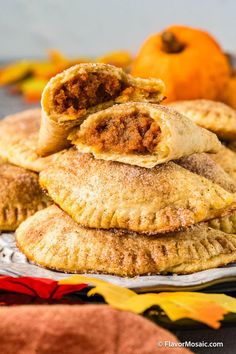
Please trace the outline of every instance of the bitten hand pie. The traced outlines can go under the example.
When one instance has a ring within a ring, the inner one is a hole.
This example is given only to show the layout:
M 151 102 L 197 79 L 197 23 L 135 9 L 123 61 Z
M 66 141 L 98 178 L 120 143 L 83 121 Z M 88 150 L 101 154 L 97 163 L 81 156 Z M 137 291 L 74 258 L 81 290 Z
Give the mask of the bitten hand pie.
M 37 153 L 38 136 L 40 124 L 41 110 L 39 109 L 32 109 L 8 116 L 2 120 L 0 120 L 0 157 L 18 166 L 37 172 L 41 171 L 56 159 L 57 155 L 55 154 L 49 157 L 41 158 Z
M 147 79 L 135 78 L 125 73 L 122 69 L 106 64 L 90 64 L 80 64 L 70 68 L 52 78 L 46 86 L 42 95 L 42 119 L 39 138 L 38 152 L 42 155 L 47 155 L 61 150 L 69 145 L 67 138 L 69 133 L 73 127 L 80 125 L 89 114 L 100 111 L 117 103 L 121 103 L 131 101 L 142 101 L 158 103 L 164 98 L 164 84 L 161 80 L 155 79 Z
M 172 162 L 157 166 L 152 169 L 148 169 L 116 162 L 106 161 L 94 159 L 90 154 L 81 154 L 73 148 L 60 155 L 56 163 L 40 173 L 40 182 L 43 188 L 47 190 L 52 199 L 77 222 L 87 227 L 108 229 L 113 228 L 118 228 L 147 233 L 158 233 L 171 231 L 226 214 L 230 210 L 235 208 L 235 195 L 228 192 L 205 178 L 191 172 Z
M 74 130 L 68 137 L 80 152 L 92 153 L 97 158 L 122 162 L 148 168 L 154 167 L 155 165 L 195 153 L 208 152 L 215 152 L 219 150 L 221 145 L 216 135 L 194 124 L 187 118 L 172 110 L 167 107 L 144 103 L 128 103 L 117 105 L 89 116 L 79 128 Z
M 114 274 L 120 276 L 134 276 L 148 274 L 163 274 L 170 273 L 185 274 L 212 268 L 227 264 L 236 261 L 236 235 L 226 234 L 220 231 L 211 229 L 204 224 L 194 226 L 181 232 L 149 236 L 112 230 L 103 230 L 83 228 L 75 222 L 57 206 L 53 205 L 46 209 L 37 213 L 20 225 L 16 233 L 17 244 L 19 248 L 27 257 L 31 261 L 39 265 L 49 268 L 67 272 L 81 273 L 85 272 Z
M 223 103 L 207 100 L 201 99 L 196 100 L 182 101 L 178 101 L 168 104 L 179 112 L 189 118 L 197 124 L 217 134 L 220 139 L 225 140 L 236 140 L 236 111 Z
M 39 185 L 37 174 L 4 162 L 0 159 L 0 230 L 5 231 L 14 231 L 19 225 L 23 221 L 28 217 L 32 215 L 39 210 L 44 208 L 51 204 L 51 202 L 47 196 L 43 193 Z

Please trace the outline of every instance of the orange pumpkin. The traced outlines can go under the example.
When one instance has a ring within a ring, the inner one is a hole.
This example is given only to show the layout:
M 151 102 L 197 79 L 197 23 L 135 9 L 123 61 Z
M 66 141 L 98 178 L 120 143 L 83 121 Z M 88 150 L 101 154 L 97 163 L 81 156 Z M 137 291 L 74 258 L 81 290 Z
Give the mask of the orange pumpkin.
M 235 109 L 236 109 L 236 70 L 235 70 L 229 80 L 225 88 L 222 92 L 222 96 L 221 99 L 222 101 Z
M 213 100 L 217 100 L 220 96 L 223 88 L 229 79 L 230 69 L 228 61 L 215 39 L 205 32 L 200 30 L 182 26 L 171 26 L 161 33 L 155 34 L 148 38 L 143 45 L 134 62 L 132 68 L 132 75 L 145 78 L 150 77 L 161 78 L 165 83 L 167 88 L 166 93 L 167 98 L 165 102 L 186 99 L 191 99 L 204 98 Z

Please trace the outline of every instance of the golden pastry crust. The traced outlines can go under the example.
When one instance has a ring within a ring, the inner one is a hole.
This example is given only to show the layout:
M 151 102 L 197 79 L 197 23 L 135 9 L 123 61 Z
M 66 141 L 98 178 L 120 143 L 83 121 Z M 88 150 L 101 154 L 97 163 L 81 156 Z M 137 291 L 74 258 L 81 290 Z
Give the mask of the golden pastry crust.
M 32 109 L 8 116 L 6 118 L 0 121 L 0 157 L 16 165 L 33 171 L 38 172 L 49 166 L 56 158 L 58 154 L 51 155 L 50 157 L 42 158 L 37 154 L 38 134 L 40 125 L 41 109 Z
M 235 182 L 236 180 L 236 153 L 223 145 L 222 146 L 219 152 L 211 155 L 211 158 L 225 170 Z
M 236 181 L 232 179 L 228 173 L 218 164 L 211 158 L 215 154 L 211 155 L 204 153 L 200 154 L 193 154 L 175 161 L 176 163 L 192 172 L 204 177 L 208 179 L 217 184 L 229 192 L 234 193 L 236 192 Z
M 61 150 L 69 145 L 67 139 L 68 135 L 72 128 L 81 124 L 88 115 L 99 111 L 109 107 L 117 103 L 122 103 L 132 101 L 140 102 L 139 101 L 159 103 L 164 97 L 164 84 L 161 80 L 155 79 L 147 79 L 135 78 L 130 75 L 125 73 L 122 69 L 106 64 L 95 64 L 88 63 L 76 65 L 53 77 L 46 86 L 42 95 L 42 110 L 43 110 L 38 149 L 40 154 L 44 156 Z
M 40 177 L 41 186 L 46 189 L 53 200 L 77 222 L 87 227 L 108 229 L 113 227 L 146 233 L 158 233 L 171 231 L 226 214 L 230 210 L 235 208 L 235 195 L 224 190 L 219 186 L 202 177 L 192 173 L 172 162 L 167 163 L 150 169 L 108 161 L 96 160 L 89 154 L 81 154 L 75 149 L 70 149 L 61 155 L 53 166 L 41 172 Z
M 236 236 L 212 229 L 203 224 L 194 226 L 182 232 L 159 235 L 149 236 L 115 230 L 100 230 L 84 228 L 75 223 L 69 216 L 56 206 L 54 205 L 37 213 L 20 225 L 16 233 L 17 244 L 20 250 L 27 256 L 29 260 L 41 266 L 66 272 L 74 272 L 81 273 L 85 272 L 114 274 L 120 276 L 134 276 L 148 274 L 163 274 L 170 273 L 185 274 L 212 268 L 227 264 L 236 261 Z
M 80 152 L 91 153 L 97 158 L 126 163 L 148 168 L 152 168 L 156 165 L 194 153 L 209 152 L 217 152 L 221 145 L 216 135 L 194 124 L 187 118 L 172 109 L 168 107 L 146 103 L 126 103 L 114 106 L 89 116 L 79 128 L 74 129 L 68 138 L 77 148 Z
M 169 104 L 182 114 L 185 115 L 197 124 L 213 132 L 218 135 L 218 137 L 224 140 L 236 140 L 236 111 L 222 102 L 218 102 L 207 100 L 201 99 L 196 100 L 182 101 L 177 101 Z
M 201 175 L 215 183 L 219 185 L 226 190 L 232 193 L 236 192 L 235 188 L 236 184 L 232 178 L 217 164 L 210 158 L 215 155 L 211 155 L 211 157 L 207 154 L 194 154 L 188 157 L 185 157 L 176 161 L 179 164 L 183 167 L 188 169 L 193 172 Z M 220 230 L 227 233 L 236 234 L 236 212 L 234 211 L 231 213 L 223 217 L 211 220 L 209 220 L 207 224 L 211 227 L 215 229 Z
M 33 172 L 28 171 L 22 168 L 11 165 L 0 160 L 0 230 L 7 231 L 12 231 L 16 229 L 22 221 L 36 212 L 46 207 L 52 203 L 47 196 L 42 191 L 38 182 L 38 175 Z

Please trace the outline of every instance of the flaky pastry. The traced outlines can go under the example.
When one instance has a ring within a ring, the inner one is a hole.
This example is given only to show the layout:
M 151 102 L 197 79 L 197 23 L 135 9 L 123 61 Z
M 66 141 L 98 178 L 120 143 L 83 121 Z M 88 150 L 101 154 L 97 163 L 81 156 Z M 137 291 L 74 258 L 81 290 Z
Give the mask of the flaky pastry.
M 16 229 L 21 222 L 39 210 L 44 208 L 51 204 L 51 202 L 47 196 L 42 192 L 38 182 L 38 175 L 35 173 L 2 161 L 0 159 L 0 230 L 7 231 L 12 231 Z
M 230 193 L 211 181 L 192 172 L 172 162 L 157 166 L 152 169 L 148 169 L 121 163 L 94 159 L 91 154 L 80 154 L 77 150 L 72 148 L 59 156 L 55 164 L 40 173 L 40 182 L 42 187 L 47 190 L 51 198 L 77 222 L 87 227 L 108 229 L 113 228 L 118 228 L 147 233 L 158 233 L 177 230 L 182 227 L 186 227 L 199 222 L 227 214 L 230 210 L 235 209 L 235 194 Z
M 220 139 L 225 140 L 236 140 L 236 111 L 232 108 L 221 102 L 217 102 L 203 99 L 196 99 L 198 100 L 181 101 L 177 101 L 170 104 L 170 106 L 174 107 L 177 111 L 184 115 L 185 115 L 197 124 L 217 134 Z
M 208 152 L 217 152 L 221 145 L 216 135 L 196 125 L 187 118 L 172 109 L 164 106 L 145 103 L 127 103 L 114 106 L 89 116 L 80 127 L 73 130 L 68 137 L 80 152 L 91 153 L 97 158 L 122 162 L 152 169 L 155 165 L 195 153 Z
M 194 154 L 187 156 L 175 161 L 178 164 L 192 172 L 193 172 L 208 179 L 222 187 L 224 189 L 232 193 L 236 193 L 236 181 L 218 164 L 211 158 L 215 156 L 215 154 L 210 154 L 203 153 L 199 154 Z
M 230 175 L 232 179 L 236 181 L 236 152 L 235 152 L 228 148 L 223 145 L 222 145 L 221 149 L 215 154 L 212 154 L 211 157 L 215 162 L 219 165 Z
M 8 116 L 0 121 L 0 157 L 16 165 L 33 171 L 38 172 L 49 166 L 56 158 L 57 154 L 52 155 L 44 158 L 40 157 L 37 153 L 38 136 L 40 124 L 41 110 L 39 109 L 31 109 Z
M 176 233 L 149 236 L 115 230 L 103 230 L 83 228 L 71 219 L 65 212 L 54 205 L 37 213 L 20 225 L 16 233 L 17 244 L 20 250 L 27 256 L 29 260 L 41 266 L 66 272 L 77 273 L 106 273 L 121 276 L 134 276 L 148 274 L 163 274 L 170 273 L 185 274 L 212 268 L 227 264 L 236 261 L 236 235 L 226 234 L 220 231 L 209 228 L 204 224 L 193 226 L 186 230 Z

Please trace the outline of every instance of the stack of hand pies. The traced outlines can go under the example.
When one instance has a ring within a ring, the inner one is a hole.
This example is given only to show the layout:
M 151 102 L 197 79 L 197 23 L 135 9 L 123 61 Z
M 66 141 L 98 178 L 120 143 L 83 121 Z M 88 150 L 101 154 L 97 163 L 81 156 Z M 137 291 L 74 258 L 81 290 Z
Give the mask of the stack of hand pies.
M 4 119 L 0 124 L 0 155 L 11 169 L 18 168 L 37 179 L 36 172 L 40 172 L 39 182 L 46 195 L 39 189 L 41 198 L 26 186 L 21 189 L 23 209 L 25 201 L 36 199 L 38 208 L 27 211 L 24 222 L 16 230 L 17 247 L 33 262 L 44 267 L 72 273 L 103 273 L 124 276 L 135 276 L 147 274 L 164 274 L 168 273 L 185 274 L 220 266 L 236 261 L 236 236 L 233 230 L 234 210 L 236 210 L 236 184 L 232 171 L 219 161 L 225 150 L 235 155 L 219 141 L 216 134 L 223 140 L 233 141 L 236 136 L 236 112 L 229 113 L 228 120 L 232 124 L 227 126 L 227 106 L 219 107 L 219 111 L 214 111 L 216 103 L 209 110 L 215 119 L 204 113 L 205 102 L 192 102 L 192 111 L 197 110 L 198 114 L 179 113 L 173 108 L 158 104 L 164 99 L 164 86 L 161 80 L 135 78 L 112 66 L 101 64 L 81 64 L 67 70 L 51 79 L 45 89 L 42 98 L 42 110 L 27 111 Z M 42 199 L 46 200 L 43 210 L 37 211 L 42 208 Z M 14 202 L 14 192 L 11 196 L 10 204 Z M 0 214 L 6 214 L 4 204 Z M 181 112 L 182 108 L 176 104 L 176 109 Z

